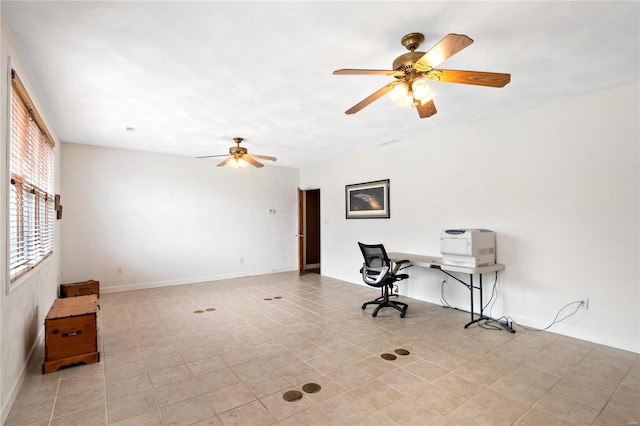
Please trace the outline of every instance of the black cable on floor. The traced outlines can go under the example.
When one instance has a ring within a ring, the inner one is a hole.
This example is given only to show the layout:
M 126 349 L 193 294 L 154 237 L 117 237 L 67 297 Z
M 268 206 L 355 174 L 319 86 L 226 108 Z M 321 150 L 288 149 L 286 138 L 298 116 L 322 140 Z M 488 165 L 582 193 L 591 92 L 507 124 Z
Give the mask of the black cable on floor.
M 581 300 L 577 301 L 571 302 L 565 305 L 559 310 L 554 319 L 547 327 L 540 329 L 529 327 L 519 324 L 514 320 L 510 317 L 502 317 L 494 321 L 498 323 L 502 320 L 506 321 L 508 325 L 510 322 L 526 330 L 539 332 L 548 330 L 550 328 L 554 325 L 563 321 L 572 316 L 576 314 L 582 304 Z M 570 313 L 559 319 L 558 318 L 563 310 L 572 305 L 576 305 L 575 309 Z

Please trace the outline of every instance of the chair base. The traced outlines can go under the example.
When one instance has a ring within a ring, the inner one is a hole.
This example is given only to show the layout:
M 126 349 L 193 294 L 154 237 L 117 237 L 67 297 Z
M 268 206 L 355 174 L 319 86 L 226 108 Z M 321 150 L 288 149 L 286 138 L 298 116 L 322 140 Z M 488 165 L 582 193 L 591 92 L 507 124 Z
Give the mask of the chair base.
M 379 310 L 385 307 L 392 307 L 400 312 L 400 317 L 403 318 L 405 317 L 408 306 L 406 303 L 394 301 L 386 301 L 373 301 L 365 303 L 362 306 L 363 311 L 368 305 L 373 304 L 378 305 L 372 314 L 373 318 L 377 316 Z
M 408 306 L 405 302 L 393 301 L 389 300 L 390 293 L 389 288 L 385 286 L 382 291 L 383 295 L 377 298 L 372 301 L 364 303 L 361 308 L 364 310 L 369 305 L 378 305 L 375 309 L 372 314 L 373 317 L 376 317 L 380 309 L 387 307 L 394 308 L 400 312 L 400 317 L 403 318 L 405 317 Z

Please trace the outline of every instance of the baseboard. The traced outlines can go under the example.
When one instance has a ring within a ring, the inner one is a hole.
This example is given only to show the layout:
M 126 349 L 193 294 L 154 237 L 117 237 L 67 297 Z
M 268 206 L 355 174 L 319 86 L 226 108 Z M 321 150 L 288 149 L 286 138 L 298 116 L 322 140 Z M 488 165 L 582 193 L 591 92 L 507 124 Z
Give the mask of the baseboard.
M 4 402 L 0 410 L 0 424 L 5 424 L 14 403 L 24 382 L 26 374 L 26 369 L 31 358 L 38 345 L 44 340 L 44 327 L 42 327 L 38 335 L 30 349 L 16 381 L 12 385 L 7 397 Z
M 165 287 L 194 284 L 211 281 L 218 281 L 228 279 L 239 278 L 251 276 L 272 274 L 286 272 L 292 272 L 297 270 L 292 268 L 291 270 L 273 271 L 244 271 L 236 273 L 209 276 L 193 277 L 181 279 L 162 281 L 129 284 L 114 286 L 101 286 L 100 291 L 102 293 L 112 293 L 136 290 L 148 289 Z

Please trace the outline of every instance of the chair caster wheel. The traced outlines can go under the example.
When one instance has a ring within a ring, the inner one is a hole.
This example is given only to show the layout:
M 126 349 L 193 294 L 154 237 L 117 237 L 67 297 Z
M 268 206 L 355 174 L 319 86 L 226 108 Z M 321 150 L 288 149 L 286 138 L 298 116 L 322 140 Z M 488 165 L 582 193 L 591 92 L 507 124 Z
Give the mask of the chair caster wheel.
M 377 317 L 377 313 L 375 311 L 372 315 L 373 317 Z
M 366 308 L 366 304 L 363 304 L 361 308 L 363 310 L 367 309 Z
M 400 314 L 400 318 L 404 318 L 406 313 L 407 312 L 403 312 Z

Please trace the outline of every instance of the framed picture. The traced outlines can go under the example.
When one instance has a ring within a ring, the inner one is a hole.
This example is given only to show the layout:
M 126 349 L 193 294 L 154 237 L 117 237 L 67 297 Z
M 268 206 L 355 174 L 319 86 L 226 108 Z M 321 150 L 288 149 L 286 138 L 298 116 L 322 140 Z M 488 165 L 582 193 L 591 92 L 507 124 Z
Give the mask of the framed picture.
M 363 218 L 390 218 L 389 192 L 390 180 L 383 180 L 364 183 L 348 185 L 345 186 L 346 205 L 346 219 Z

